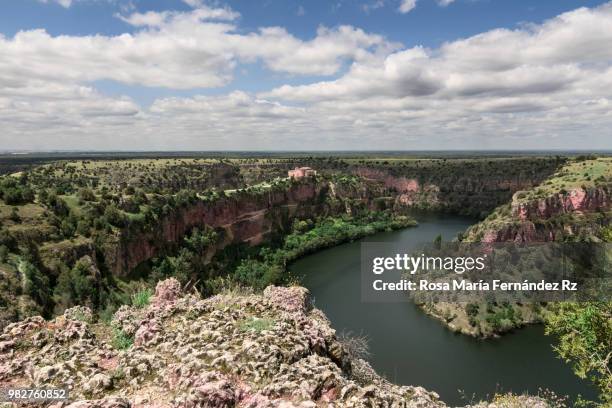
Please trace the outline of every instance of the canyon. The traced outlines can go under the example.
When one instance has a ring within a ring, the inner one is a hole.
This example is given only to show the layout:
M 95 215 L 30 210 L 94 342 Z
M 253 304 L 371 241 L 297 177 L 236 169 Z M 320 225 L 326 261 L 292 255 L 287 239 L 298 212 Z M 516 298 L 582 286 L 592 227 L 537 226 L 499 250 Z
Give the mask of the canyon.
M 292 220 L 344 213 L 352 214 L 364 209 L 376 210 L 391 209 L 399 213 L 412 210 L 442 211 L 474 215 L 488 213 L 507 199 L 516 191 L 530 188 L 536 185 L 555 169 L 556 162 L 545 162 L 545 172 L 536 174 L 532 171 L 496 172 L 482 177 L 480 168 L 474 169 L 464 165 L 458 168 L 462 173 L 448 178 L 427 176 L 412 169 L 408 171 L 386 166 L 348 168 L 349 173 L 358 177 L 350 182 L 339 182 L 333 178 L 311 178 L 298 181 L 293 180 L 288 186 L 267 189 L 261 192 L 243 192 L 222 197 L 211 202 L 201 200 L 160 217 L 155 226 L 143 231 L 124 229 L 104 244 L 104 257 L 108 269 L 117 276 L 124 276 L 140 264 L 178 243 L 185 234 L 194 227 L 209 226 L 223 230 L 224 240 L 218 245 L 217 250 L 233 243 L 261 244 L 273 236 L 287 231 Z M 332 170 L 323 168 L 323 173 L 329 174 Z
M 163 188 L 177 190 L 158 205 L 152 205 L 158 194 L 156 186 L 146 194 L 125 183 L 109 192 L 108 185 L 79 199 L 73 188 L 60 195 L 71 217 L 93 210 L 103 214 L 108 225 L 87 230 L 90 235 L 76 232 L 63 233 L 68 216 L 40 197 L 24 209 L 34 213 L 25 225 L 5 217 L 5 227 L 15 241 L 37 245 L 33 253 L 41 259 L 41 270 L 56 284 L 61 273 L 76 267 L 98 283 L 116 280 L 121 285 L 139 281 L 136 272 L 156 258 L 175 255 L 193 229 L 213 229 L 219 238 L 207 250 L 208 260 L 231 246 L 256 247 L 272 243 L 290 233 L 295 222 L 333 216 L 353 217 L 368 211 L 389 211 L 399 215 L 418 210 L 476 216 L 486 219 L 464 232 L 465 226 L 454 232 L 459 239 L 492 241 L 553 240 L 587 233 L 598 237 L 609 221 L 610 189 L 604 182 L 533 194 L 565 164 L 565 158 L 513 158 L 489 160 L 444 160 L 362 163 L 346 161 L 298 161 L 277 166 L 249 166 L 237 169 L 227 164 L 215 166 L 211 178 L 192 182 L 202 186 L 216 178 L 225 188 L 185 194 L 173 178 L 162 178 Z M 370 406 L 445 407 L 436 394 L 418 387 L 394 385 L 380 377 L 351 346 L 351 342 L 336 334 L 321 311 L 313 307 L 307 290 L 294 285 L 287 288 L 270 286 L 261 294 L 222 291 L 204 300 L 196 293 L 180 293 L 184 289 L 173 279 L 160 282 L 149 306 L 123 306 L 113 314 L 111 324 L 97 321 L 96 312 L 80 306 L 63 311 L 51 321 L 29 316 L 37 310 L 26 296 L 2 302 L 31 308 L 6 318 L 0 341 L 0 385 L 58 385 L 69 380 L 80 406 L 238 406 L 253 407 L 330 405 L 335 406 Z M 447 327 L 476 337 L 492 334 L 469 326 L 465 310 L 452 304 L 420 305 L 429 314 L 440 319 Z M 0 265 L 0 272 L 4 275 L 2 295 L 16 293 L 29 268 L 23 260 L 30 252 L 13 244 L 22 254 L 8 256 L 12 264 Z M 269 178 L 270 174 L 283 174 L 292 165 L 313 167 L 318 175 L 299 179 Z M 499 395 L 494 403 L 509 402 L 509 406 L 549 406 L 540 398 Z M 134 342 L 123 349 L 116 346 L 117 332 Z M 73 170 L 67 172 L 69 182 L 89 183 L 95 172 L 74 181 Z M 538 315 L 525 312 L 520 324 L 537 321 Z M 146 164 L 140 186 L 149 182 L 145 174 L 157 165 Z M 236 181 L 248 176 L 254 183 L 240 188 Z M 176 390 L 163 398 L 159 386 Z M 49 219 L 43 234 L 31 233 Z M 121 166 L 121 172 L 133 171 L 130 163 Z M 79 168 L 93 170 L 102 167 L 81 164 Z M 185 174 L 192 175 L 200 170 L 190 167 Z M 133 205 L 139 193 L 145 200 Z M 42 347 L 51 354 L 41 355 Z M 475 406 L 490 406 L 486 401 Z M 56 239 L 63 234 L 70 238 Z

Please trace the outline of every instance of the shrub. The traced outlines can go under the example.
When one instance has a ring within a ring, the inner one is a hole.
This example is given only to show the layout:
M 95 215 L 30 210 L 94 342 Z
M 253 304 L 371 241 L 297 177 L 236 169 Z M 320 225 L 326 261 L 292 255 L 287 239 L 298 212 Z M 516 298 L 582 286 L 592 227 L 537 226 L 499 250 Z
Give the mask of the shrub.
M 351 332 L 343 332 L 338 336 L 338 340 L 342 345 L 344 349 L 348 354 L 351 359 L 366 359 L 370 356 L 369 347 L 369 340 L 367 336 L 363 335 L 355 335 Z
M 479 311 L 479 305 L 476 303 L 468 303 L 466 306 L 466 312 L 468 316 L 472 317 L 477 315 Z
M 4 245 L 0 245 L 0 263 L 3 263 L 7 261 L 9 251 L 7 247 Z
M 74 236 L 76 229 L 76 224 L 74 223 L 74 219 L 68 218 L 64 218 L 61 222 L 60 226 L 60 230 L 63 236 L 67 238 L 70 238 Z
M 85 201 L 96 201 L 96 197 L 94 193 L 91 189 L 87 188 L 83 188 L 79 190 L 77 195 L 80 200 Z
M 592 302 L 578 303 L 564 302 L 555 305 L 551 313 L 546 314 L 546 334 L 555 336 L 557 343 L 555 350 L 561 358 L 571 363 L 574 373 L 581 378 L 588 378 L 599 388 L 604 407 L 612 403 L 612 372 L 610 368 L 610 347 L 612 336 L 612 302 Z
M 17 207 L 13 207 L 11 211 L 11 213 L 9 217 L 10 220 L 16 223 L 20 223 L 21 222 L 21 218 L 18 211 Z
M 34 201 L 35 197 L 35 194 L 33 190 L 27 186 L 19 185 L 16 179 L 10 178 L 5 178 L 0 184 L 0 197 L 4 200 L 6 204 L 11 205 L 16 205 L 28 203 Z
M 49 305 L 51 299 L 50 292 L 49 279 L 33 264 L 30 261 L 22 259 L 19 263 L 18 268 L 19 272 L 23 275 L 24 281 L 24 292 L 37 302 L 39 304 L 45 306 Z
M 63 309 L 77 305 L 86 305 L 91 306 L 93 310 L 98 304 L 98 286 L 95 275 L 90 268 L 93 266 L 84 260 L 78 262 L 71 270 L 64 266 L 63 271 L 59 274 L 53 296 L 58 309 Z
M 253 317 L 253 318 L 246 320 L 241 321 L 239 324 L 240 329 L 244 331 L 253 331 L 259 333 L 265 330 L 270 330 L 275 324 L 274 320 L 266 318 L 259 318 Z
M 132 295 L 132 305 L 138 308 L 143 308 L 149 305 L 150 303 L 151 296 L 153 295 L 153 291 L 151 289 L 147 288 L 142 290 L 141 290 Z
M 120 350 L 124 350 L 128 349 L 132 346 L 134 342 L 134 338 L 128 335 L 122 330 L 118 328 L 114 327 L 113 330 L 113 335 L 112 344 L 114 348 Z
M 115 205 L 111 204 L 111 205 L 107 206 L 105 210 L 104 215 L 107 220 L 109 224 L 120 228 L 125 226 L 127 223 L 127 218 Z

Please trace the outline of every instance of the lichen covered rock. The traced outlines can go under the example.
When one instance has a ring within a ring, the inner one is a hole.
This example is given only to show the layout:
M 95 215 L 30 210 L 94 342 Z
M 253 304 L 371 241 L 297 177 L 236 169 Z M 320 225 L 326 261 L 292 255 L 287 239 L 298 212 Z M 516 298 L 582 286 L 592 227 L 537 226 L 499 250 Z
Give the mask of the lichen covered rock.
M 53 403 L 53 407 L 92 408 L 131 407 L 313 407 L 445 407 L 435 394 L 418 387 L 394 385 L 379 377 L 364 360 L 351 360 L 323 314 L 312 307 L 306 288 L 268 287 L 263 295 L 226 293 L 205 300 L 193 295 L 182 295 L 177 280 L 159 282 L 151 305 L 140 309 L 124 306 L 117 311 L 111 325 L 92 324 L 85 309 L 74 309 L 51 321 L 36 317 L 9 325 L 0 336 L 0 387 L 28 387 L 69 388 L 71 401 Z M 118 334 L 133 342 L 118 343 L 115 338 Z

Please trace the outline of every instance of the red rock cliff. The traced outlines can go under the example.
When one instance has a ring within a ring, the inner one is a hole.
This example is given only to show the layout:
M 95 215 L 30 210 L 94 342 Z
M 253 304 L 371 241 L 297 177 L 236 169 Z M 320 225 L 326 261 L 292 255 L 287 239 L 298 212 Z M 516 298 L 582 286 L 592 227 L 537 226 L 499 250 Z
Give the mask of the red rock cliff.
M 610 198 L 610 192 L 608 187 L 586 189 L 576 188 L 564 193 L 553 194 L 545 198 L 527 201 L 520 201 L 515 197 L 511 205 L 511 215 L 515 222 L 510 222 L 490 228 L 485 226 L 486 230 L 481 240 L 485 242 L 542 242 L 559 240 L 566 236 L 576 235 L 582 232 L 593 232 L 597 227 L 593 222 L 589 221 L 589 215 L 598 212 L 610 211 L 612 202 Z M 549 222 L 562 215 L 572 215 L 578 218 L 573 221 L 565 221 L 557 218 L 557 222 Z
M 266 192 L 250 193 L 244 192 L 212 201 L 199 201 L 185 208 L 179 208 L 159 220 L 159 225 L 152 231 L 123 231 L 106 245 L 105 262 L 112 273 L 123 277 L 141 263 L 158 255 L 163 249 L 178 243 L 192 228 L 208 226 L 225 230 L 225 239 L 218 247 L 234 243 L 260 244 L 273 232 L 288 227 L 292 219 L 297 217 L 306 218 L 323 214 L 345 212 L 345 204 L 337 200 L 328 201 L 329 196 L 344 198 L 371 207 L 367 202 L 373 194 L 365 188 L 343 189 L 337 194 L 328 182 L 304 181 L 290 185 L 286 190 L 274 189 Z

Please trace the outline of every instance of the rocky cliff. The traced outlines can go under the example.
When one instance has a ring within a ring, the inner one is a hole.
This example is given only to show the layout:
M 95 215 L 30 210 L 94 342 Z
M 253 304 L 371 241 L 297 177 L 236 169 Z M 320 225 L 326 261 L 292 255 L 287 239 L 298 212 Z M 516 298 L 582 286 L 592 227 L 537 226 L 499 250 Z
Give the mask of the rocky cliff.
M 159 283 L 151 303 L 144 308 L 122 307 L 115 315 L 111 325 L 92 322 L 91 310 L 78 306 L 49 322 L 37 316 L 8 326 L 0 337 L 0 388 L 32 387 L 65 388 L 69 390 L 70 401 L 36 404 L 53 407 L 90 408 L 239 407 L 381 407 L 426 408 L 447 407 L 435 394 L 419 387 L 394 385 L 377 375 L 366 362 L 352 355 L 346 344 L 339 340 L 322 312 L 313 308 L 306 289 L 298 287 L 268 287 L 262 295 L 228 293 L 205 299 L 193 294 L 182 294 L 178 281 L 171 279 Z M 494 404 L 482 403 L 477 407 L 548 407 L 539 397 L 501 397 Z
M 610 207 L 610 188 L 608 186 L 596 188 L 576 188 L 564 193 L 559 193 L 553 194 L 545 198 L 522 202 L 514 198 L 512 204 L 512 214 L 521 220 L 540 219 L 544 219 L 563 214 L 574 213 L 582 213 L 592 211 L 605 210 Z
M 445 211 L 479 217 L 483 217 L 498 206 L 510 200 L 513 193 L 534 187 L 551 175 L 562 163 L 560 159 L 546 158 L 516 158 L 518 159 L 478 160 L 445 160 L 415 161 L 398 164 L 376 164 L 365 166 L 352 166 L 349 171 L 366 180 L 375 180 L 384 184 L 386 188 L 396 196 L 396 205 L 436 211 Z
M 105 245 L 105 261 L 109 270 L 115 275 L 124 276 L 140 264 L 179 242 L 186 232 L 195 227 L 209 226 L 224 229 L 224 239 L 220 246 L 241 242 L 259 244 L 275 233 L 284 231 L 292 219 L 352 211 L 361 207 L 378 209 L 392 207 L 398 210 L 409 208 L 447 211 L 478 215 L 489 211 L 510 198 L 513 192 L 532 187 L 544 179 L 559 163 L 553 160 L 527 160 L 523 162 L 464 161 L 448 163 L 440 161 L 440 167 L 416 168 L 401 168 L 389 166 L 355 166 L 348 170 L 358 177 L 358 182 L 346 183 L 320 179 L 304 180 L 282 189 L 270 189 L 264 192 L 244 192 L 210 201 L 201 200 L 163 215 L 155 224 L 155 228 L 140 231 L 127 229 L 110 238 Z
M 254 192 L 239 192 L 213 200 L 199 200 L 186 206 L 178 208 L 163 216 L 155 222 L 155 227 L 147 229 L 124 229 L 117 234 L 108 238 L 104 246 L 105 263 L 112 273 L 119 276 L 124 276 L 134 269 L 137 265 L 154 257 L 162 251 L 180 242 L 183 236 L 193 228 L 207 226 L 223 230 L 224 240 L 218 244 L 217 249 L 229 244 L 236 243 L 259 244 L 274 234 L 284 232 L 295 218 L 307 218 L 344 212 L 349 208 L 363 207 L 368 208 L 373 205 L 373 200 L 381 194 L 380 188 L 374 184 L 337 188 L 332 181 L 311 179 L 292 183 L 287 187 Z
M 142 309 L 123 307 L 115 315 L 112 327 L 91 323 L 91 311 L 80 307 L 67 310 L 65 314 L 51 321 L 36 317 L 9 325 L 0 337 L 0 387 L 66 387 L 75 402 L 70 407 L 235 407 L 312 407 L 320 405 L 350 407 L 382 406 L 413 407 L 444 407 L 435 394 L 418 387 L 392 385 L 377 375 L 366 362 L 351 357 L 322 313 L 312 307 L 306 288 L 269 287 L 262 295 L 226 294 L 204 299 L 194 295 L 181 295 L 177 280 L 160 282 L 150 305 Z M 133 340 L 133 346 L 118 351 L 112 340 L 112 330 Z
M 525 199 L 520 197 L 520 193 L 515 194 L 509 206 L 510 212 L 505 216 L 501 216 L 495 213 L 481 224 L 475 226 L 468 231 L 467 239 L 488 242 L 534 242 L 561 241 L 568 237 L 585 236 L 597 236 L 599 230 L 609 222 L 609 216 L 605 214 L 611 210 L 610 186 L 600 186 L 589 188 L 574 188 L 567 191 L 550 194 L 545 197 L 532 199 Z
M 600 239 L 602 235 L 602 228 L 606 228 L 610 222 L 612 182 L 612 159 L 604 157 L 585 160 L 576 159 L 567 161 L 557 172 L 534 188 L 516 192 L 510 202 L 499 207 L 494 211 L 481 223 L 471 228 L 467 233 L 466 240 L 471 241 L 502 242 L 514 241 L 519 242 L 572 240 L 577 238 Z

